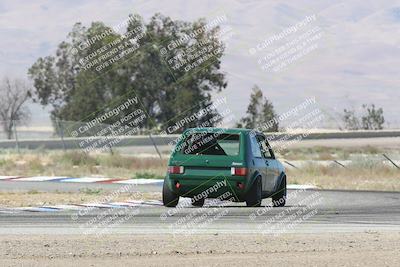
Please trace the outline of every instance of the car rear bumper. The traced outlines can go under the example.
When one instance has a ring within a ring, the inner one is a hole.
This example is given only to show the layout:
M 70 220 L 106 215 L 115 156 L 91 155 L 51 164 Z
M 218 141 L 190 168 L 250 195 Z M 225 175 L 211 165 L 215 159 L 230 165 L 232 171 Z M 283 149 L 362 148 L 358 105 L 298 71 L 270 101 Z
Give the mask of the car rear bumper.
M 248 189 L 246 185 L 247 181 L 246 177 L 236 176 L 217 176 L 210 178 L 188 177 L 184 175 L 167 175 L 164 181 L 170 189 L 178 195 L 184 197 L 191 197 L 202 196 L 206 198 L 217 198 L 229 196 L 228 199 L 234 197 L 235 201 L 243 201 Z M 240 182 L 244 187 L 242 188 L 238 187 Z M 176 185 L 179 183 L 179 186 Z

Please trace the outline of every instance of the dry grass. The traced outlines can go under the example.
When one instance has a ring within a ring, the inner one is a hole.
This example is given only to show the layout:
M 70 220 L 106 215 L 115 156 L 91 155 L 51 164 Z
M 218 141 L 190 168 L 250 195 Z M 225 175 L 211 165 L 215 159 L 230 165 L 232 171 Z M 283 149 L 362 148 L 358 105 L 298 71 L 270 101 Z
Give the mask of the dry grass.
M 383 149 L 370 146 L 358 147 L 330 147 L 314 146 L 316 147 L 302 148 L 297 148 L 287 149 L 281 150 L 281 152 L 278 156 L 285 159 L 290 160 L 345 160 L 350 159 L 351 156 L 364 155 L 375 155 L 385 153 L 393 153 L 398 154 L 397 150 L 388 151 L 387 149 L 383 150 Z
M 82 152 L 74 151 L 65 153 L 61 152 L 37 153 L 14 154 L 4 155 L 0 162 L 0 172 L 4 175 L 21 175 L 25 176 L 42 175 L 73 176 L 78 177 L 92 175 L 99 175 L 120 178 L 163 178 L 166 171 L 167 163 L 167 159 L 151 158 L 141 158 L 129 156 L 122 156 L 118 154 L 111 155 L 105 154 L 90 155 Z
M 344 168 L 337 165 L 325 166 L 310 164 L 304 166 L 300 169 L 287 169 L 289 183 L 298 184 L 312 184 L 324 189 L 338 189 L 363 190 L 400 191 L 400 171 L 393 167 L 384 165 L 378 162 L 370 161 L 358 161 Z

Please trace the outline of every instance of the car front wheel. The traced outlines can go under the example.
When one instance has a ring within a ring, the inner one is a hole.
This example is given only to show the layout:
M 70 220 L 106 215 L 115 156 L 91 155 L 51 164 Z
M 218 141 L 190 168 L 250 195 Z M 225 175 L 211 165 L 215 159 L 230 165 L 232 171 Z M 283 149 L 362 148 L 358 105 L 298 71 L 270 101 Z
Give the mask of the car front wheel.
M 272 197 L 273 206 L 276 207 L 281 207 L 285 206 L 286 202 L 287 189 L 286 186 L 286 176 L 284 176 L 281 182 L 280 186 L 278 190 Z

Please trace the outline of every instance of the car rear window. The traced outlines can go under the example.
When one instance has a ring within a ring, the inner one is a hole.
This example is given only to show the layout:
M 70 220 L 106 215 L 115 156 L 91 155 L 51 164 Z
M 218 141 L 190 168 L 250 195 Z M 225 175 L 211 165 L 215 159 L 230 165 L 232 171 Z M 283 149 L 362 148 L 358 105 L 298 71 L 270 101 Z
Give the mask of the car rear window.
M 235 156 L 239 155 L 240 139 L 238 134 L 229 134 L 207 133 L 194 133 L 187 136 L 182 145 L 181 153 L 189 155 L 212 155 L 231 156 Z

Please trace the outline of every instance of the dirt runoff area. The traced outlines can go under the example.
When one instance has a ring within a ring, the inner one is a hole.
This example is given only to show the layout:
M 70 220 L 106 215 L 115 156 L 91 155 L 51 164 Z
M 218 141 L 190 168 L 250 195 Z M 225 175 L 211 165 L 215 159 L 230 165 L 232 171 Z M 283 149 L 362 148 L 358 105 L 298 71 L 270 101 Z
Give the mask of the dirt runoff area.
M 76 235 L 12 235 L 0 236 L 0 266 L 139 266 L 289 266 L 397 266 L 400 261 L 400 232 L 365 232 L 361 233 L 292 234 L 284 234 L 276 236 L 226 234 L 181 236 L 165 235 L 105 235 L 100 237 Z

